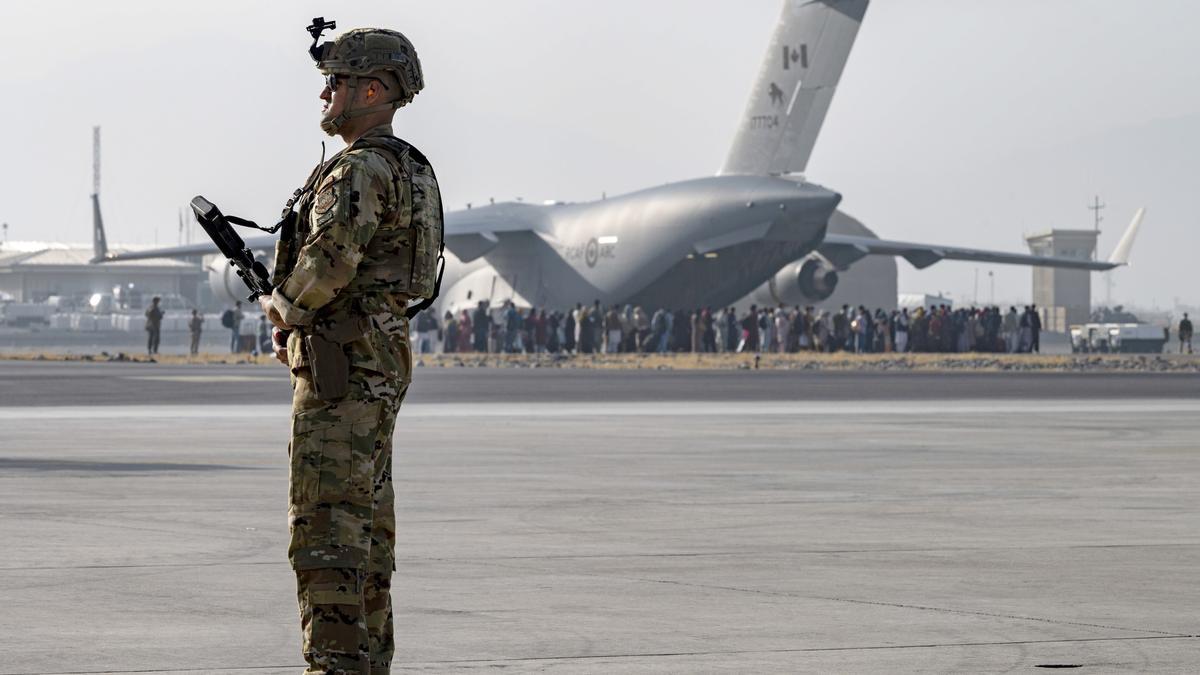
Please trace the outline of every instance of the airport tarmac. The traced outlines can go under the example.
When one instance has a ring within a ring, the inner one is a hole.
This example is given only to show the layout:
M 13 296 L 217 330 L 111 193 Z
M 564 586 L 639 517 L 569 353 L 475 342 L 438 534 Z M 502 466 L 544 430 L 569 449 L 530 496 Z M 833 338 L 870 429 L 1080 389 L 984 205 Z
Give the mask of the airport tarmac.
M 422 369 L 401 417 L 394 464 L 398 496 L 397 671 L 594 673 L 1023 672 L 1077 665 L 1080 672 L 1196 672 L 1200 665 L 1199 470 L 1195 421 L 1200 401 L 1195 375 L 694 373 Z M 0 673 L 295 673 L 301 669 L 292 573 L 285 559 L 287 384 L 283 370 L 263 367 L 162 368 L 156 364 L 0 363 L 0 599 Z

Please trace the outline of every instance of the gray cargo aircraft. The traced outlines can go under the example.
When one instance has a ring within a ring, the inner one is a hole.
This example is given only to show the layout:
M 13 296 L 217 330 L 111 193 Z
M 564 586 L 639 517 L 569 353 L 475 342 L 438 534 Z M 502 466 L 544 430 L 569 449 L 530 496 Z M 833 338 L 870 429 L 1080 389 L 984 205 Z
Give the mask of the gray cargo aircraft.
M 718 175 L 675 183 L 587 203 L 501 203 L 446 214 L 447 268 L 436 310 L 457 312 L 485 301 L 513 300 L 518 305 L 566 308 L 580 301 L 676 308 L 729 305 L 746 298 L 765 298 L 779 304 L 813 304 L 832 297 L 840 275 L 866 256 L 886 256 L 892 279 L 879 279 L 891 298 L 879 304 L 893 307 L 896 300 L 893 256 L 903 257 L 919 269 L 947 259 L 1106 271 L 1125 263 L 1136 227 L 1132 227 L 1110 261 L 1046 257 L 880 239 L 837 208 L 842 195 L 804 179 L 804 172 L 870 0 L 787 0 L 727 160 Z M 215 247 L 202 245 L 113 254 L 98 249 L 98 257 L 113 260 L 215 253 Z M 224 264 L 217 264 L 210 278 L 219 297 L 244 296 L 239 281 Z M 252 250 L 272 250 L 273 237 L 247 239 Z M 865 288 L 873 282 L 870 276 L 855 284 Z

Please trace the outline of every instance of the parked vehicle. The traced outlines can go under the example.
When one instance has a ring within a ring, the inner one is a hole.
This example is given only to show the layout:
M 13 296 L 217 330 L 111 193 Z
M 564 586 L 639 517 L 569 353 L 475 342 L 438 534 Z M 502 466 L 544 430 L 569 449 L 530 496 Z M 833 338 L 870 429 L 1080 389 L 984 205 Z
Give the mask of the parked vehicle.
M 1169 338 L 1168 329 L 1149 324 L 1137 323 L 1091 323 L 1071 327 L 1071 344 L 1073 353 L 1161 353 Z
M 52 316 L 55 312 L 55 307 L 49 304 L 33 303 L 23 303 L 11 302 L 0 305 L 0 316 L 4 325 L 15 326 L 50 325 Z

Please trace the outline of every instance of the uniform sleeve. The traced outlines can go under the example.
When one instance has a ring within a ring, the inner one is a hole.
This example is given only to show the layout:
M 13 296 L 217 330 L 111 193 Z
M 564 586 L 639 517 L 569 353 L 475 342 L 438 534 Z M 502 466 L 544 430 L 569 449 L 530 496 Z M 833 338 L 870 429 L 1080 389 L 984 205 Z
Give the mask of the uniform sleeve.
M 309 213 L 311 228 L 310 234 L 298 254 L 294 269 L 279 284 L 272 296 L 273 302 L 286 324 L 303 327 L 311 323 L 316 312 L 329 303 L 353 280 L 365 250 L 388 209 L 391 183 L 389 170 L 382 160 L 375 161 L 368 155 L 349 155 L 333 169 L 318 187 Z

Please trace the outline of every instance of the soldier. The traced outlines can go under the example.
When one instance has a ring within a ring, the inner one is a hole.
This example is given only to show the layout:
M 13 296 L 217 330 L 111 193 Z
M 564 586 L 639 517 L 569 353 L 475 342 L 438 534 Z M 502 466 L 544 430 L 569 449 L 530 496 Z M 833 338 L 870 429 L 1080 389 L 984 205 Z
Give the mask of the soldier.
M 189 353 L 192 355 L 197 355 L 199 350 L 200 341 L 204 323 L 204 317 L 194 308 L 188 323 L 188 327 L 190 332 L 190 348 Z
M 392 442 L 395 419 L 411 380 L 412 358 L 407 320 L 430 305 L 440 283 L 442 213 L 439 189 L 431 165 L 419 151 L 392 135 L 393 111 L 409 103 L 423 87 L 422 70 L 413 45 L 398 31 L 357 28 L 317 47 L 322 21 L 314 21 L 312 54 L 325 78 L 322 130 L 342 138 L 348 147 L 317 167 L 284 212 L 296 207 L 295 225 L 285 227 L 276 250 L 275 293 L 260 300 L 264 311 L 277 328 L 275 352 L 291 368 L 294 391 L 290 448 L 289 559 L 296 573 L 304 655 L 310 674 L 388 673 L 395 648 L 390 591 L 395 542 Z
M 160 306 L 161 298 L 157 296 L 153 297 L 151 307 L 145 311 L 146 322 L 145 329 L 148 334 L 148 354 L 153 355 L 158 354 L 159 348 L 162 322 L 164 313 Z

